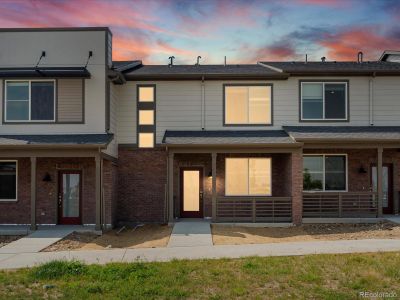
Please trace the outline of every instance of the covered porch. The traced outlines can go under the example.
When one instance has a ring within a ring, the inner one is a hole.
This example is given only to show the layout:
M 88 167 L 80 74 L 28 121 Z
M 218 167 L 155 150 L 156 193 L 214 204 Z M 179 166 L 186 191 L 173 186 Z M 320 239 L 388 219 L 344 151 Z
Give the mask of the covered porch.
M 168 218 L 170 223 L 179 218 L 188 218 L 193 217 L 210 219 L 214 222 L 226 222 L 301 223 L 301 192 L 302 182 L 301 165 L 302 161 L 301 144 L 296 143 L 285 134 L 280 131 L 252 131 L 240 132 L 236 131 L 226 132 L 207 131 L 199 132 L 167 132 L 164 138 L 168 151 Z

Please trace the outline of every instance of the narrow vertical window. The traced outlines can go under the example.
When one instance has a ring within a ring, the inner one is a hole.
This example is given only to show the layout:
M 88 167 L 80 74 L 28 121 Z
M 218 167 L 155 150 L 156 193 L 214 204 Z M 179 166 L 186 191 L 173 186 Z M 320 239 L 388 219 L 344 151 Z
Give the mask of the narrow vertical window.
M 152 148 L 155 146 L 156 126 L 156 101 L 155 103 L 156 98 L 155 85 L 137 85 L 137 107 L 138 111 L 137 116 L 137 142 L 139 148 Z

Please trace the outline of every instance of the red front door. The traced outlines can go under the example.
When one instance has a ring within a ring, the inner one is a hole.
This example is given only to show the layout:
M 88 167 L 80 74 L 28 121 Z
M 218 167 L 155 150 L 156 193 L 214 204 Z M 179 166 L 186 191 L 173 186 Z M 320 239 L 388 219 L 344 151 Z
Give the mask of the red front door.
M 58 205 L 58 216 L 59 224 L 81 224 L 81 196 L 82 190 L 81 175 L 81 171 L 59 171 L 59 182 Z
M 181 190 L 181 205 L 180 216 L 183 218 L 203 218 L 203 178 L 202 174 L 203 172 L 202 168 L 182 168 L 180 176 Z

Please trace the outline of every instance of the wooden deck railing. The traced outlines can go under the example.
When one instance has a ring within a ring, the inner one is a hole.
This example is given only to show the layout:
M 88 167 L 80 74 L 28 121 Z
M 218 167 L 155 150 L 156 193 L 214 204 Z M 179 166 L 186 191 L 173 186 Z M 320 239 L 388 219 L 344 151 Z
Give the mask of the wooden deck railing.
M 290 222 L 292 213 L 292 204 L 291 197 L 250 197 L 225 196 L 223 197 L 217 197 L 217 213 L 216 211 L 217 222 Z
M 377 201 L 377 194 L 372 192 L 323 192 L 303 192 L 303 217 L 316 217 L 320 218 L 335 217 L 341 218 L 342 217 L 376 217 L 378 212 Z

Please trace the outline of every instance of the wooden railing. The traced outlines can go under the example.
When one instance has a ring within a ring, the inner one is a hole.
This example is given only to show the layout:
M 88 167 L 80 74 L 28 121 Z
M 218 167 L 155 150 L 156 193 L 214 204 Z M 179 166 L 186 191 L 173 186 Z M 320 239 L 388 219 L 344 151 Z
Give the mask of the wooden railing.
M 225 196 L 223 197 L 217 197 L 216 214 L 217 222 L 290 222 L 291 220 L 292 204 L 291 197 L 249 197 Z
M 337 218 L 346 217 L 376 217 L 378 212 L 377 199 L 377 194 L 372 192 L 336 192 L 303 192 L 303 217 L 316 217 L 320 218 L 339 217 Z

